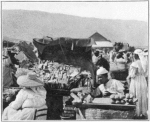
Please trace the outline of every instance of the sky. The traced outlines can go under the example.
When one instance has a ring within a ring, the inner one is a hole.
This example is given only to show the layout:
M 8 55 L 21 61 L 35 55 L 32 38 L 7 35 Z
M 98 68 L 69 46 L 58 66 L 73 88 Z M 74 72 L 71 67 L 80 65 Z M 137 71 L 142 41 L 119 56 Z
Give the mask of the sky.
M 131 20 L 136 20 L 148 22 L 148 1 L 132 2 L 101 2 L 77 2 L 39 2 L 35 1 L 37 2 L 2 2 L 2 9 L 17 9 L 30 10 L 34 10 L 43 11 L 51 13 L 60 13 L 65 14 L 78 16 L 83 17 L 91 17 L 105 19 L 112 19 Z

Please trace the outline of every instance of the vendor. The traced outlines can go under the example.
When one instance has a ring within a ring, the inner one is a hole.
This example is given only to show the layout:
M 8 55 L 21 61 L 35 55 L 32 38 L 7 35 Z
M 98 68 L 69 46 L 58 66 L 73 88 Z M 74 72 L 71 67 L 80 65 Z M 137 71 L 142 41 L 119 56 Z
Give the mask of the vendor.
M 107 95 L 115 93 L 124 94 L 124 88 L 123 84 L 119 81 L 114 79 L 108 79 L 108 72 L 105 68 L 101 67 L 97 70 L 97 82 L 99 85 L 92 94 L 93 97 L 107 96 Z

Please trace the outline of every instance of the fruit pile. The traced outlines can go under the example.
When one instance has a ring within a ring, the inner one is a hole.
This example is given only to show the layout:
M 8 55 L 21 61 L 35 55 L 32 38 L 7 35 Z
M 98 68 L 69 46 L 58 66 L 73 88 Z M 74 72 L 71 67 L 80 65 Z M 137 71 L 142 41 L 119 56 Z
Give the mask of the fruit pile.
M 81 72 L 81 68 L 79 67 L 75 67 L 72 65 L 61 64 L 57 62 L 46 61 L 45 63 L 41 63 L 41 64 L 37 66 L 39 67 L 35 67 L 34 71 L 36 72 L 37 76 L 39 76 L 45 84 L 46 89 L 62 89 L 69 90 L 73 88 L 76 88 L 85 84 L 88 80 L 92 80 L 90 72 L 87 71 Z
M 80 68 L 79 67 L 75 67 L 71 65 L 60 64 L 56 62 L 54 62 L 46 61 L 45 63 L 41 63 L 37 69 L 34 71 L 38 74 L 37 75 L 41 77 L 45 83 L 53 83 L 57 82 L 58 83 L 62 83 L 66 84 L 71 76 L 74 75 L 75 75 L 79 74 L 80 70 Z
M 134 104 L 138 101 L 137 98 L 136 98 L 131 94 L 128 93 L 124 95 L 120 94 L 112 94 L 110 97 L 112 101 L 110 102 L 113 104 L 119 104 L 132 105 L 136 105 Z

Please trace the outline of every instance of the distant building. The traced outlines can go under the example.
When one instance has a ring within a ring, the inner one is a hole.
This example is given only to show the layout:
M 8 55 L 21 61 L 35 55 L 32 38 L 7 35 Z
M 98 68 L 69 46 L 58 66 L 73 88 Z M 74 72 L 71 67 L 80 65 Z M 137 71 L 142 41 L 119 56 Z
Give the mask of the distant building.
M 96 45 L 91 46 L 94 48 L 105 47 L 113 47 L 113 43 L 109 40 L 97 32 L 95 33 L 91 36 L 88 38 L 92 38 L 90 39 L 96 42 Z

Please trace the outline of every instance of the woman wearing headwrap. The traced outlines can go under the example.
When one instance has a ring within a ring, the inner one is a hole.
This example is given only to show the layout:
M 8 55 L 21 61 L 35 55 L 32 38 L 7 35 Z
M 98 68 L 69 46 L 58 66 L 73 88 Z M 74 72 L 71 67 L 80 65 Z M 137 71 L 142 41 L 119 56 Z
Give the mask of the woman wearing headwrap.
M 135 61 L 130 65 L 129 74 L 127 78 L 127 79 L 130 83 L 129 90 L 130 93 L 134 95 L 138 100 L 137 104 L 136 105 L 136 113 L 138 117 L 147 116 L 148 105 L 147 92 L 148 92 L 147 85 L 145 77 L 145 72 L 144 72 L 142 60 L 139 59 L 142 59 L 143 55 L 143 53 L 141 49 L 136 49 L 134 52 L 134 59 Z
M 47 109 L 46 102 L 46 91 L 44 87 L 43 86 L 43 82 L 39 79 L 37 77 L 35 73 L 31 72 L 30 72 L 26 75 L 22 75 L 18 77 L 17 81 L 18 85 L 19 85 L 24 88 L 20 90 L 16 97 L 15 101 L 12 101 L 6 109 L 5 107 L 2 117 L 3 120 L 34 120 L 36 109 L 40 108 Z M 42 118 L 45 119 L 47 118 Z

